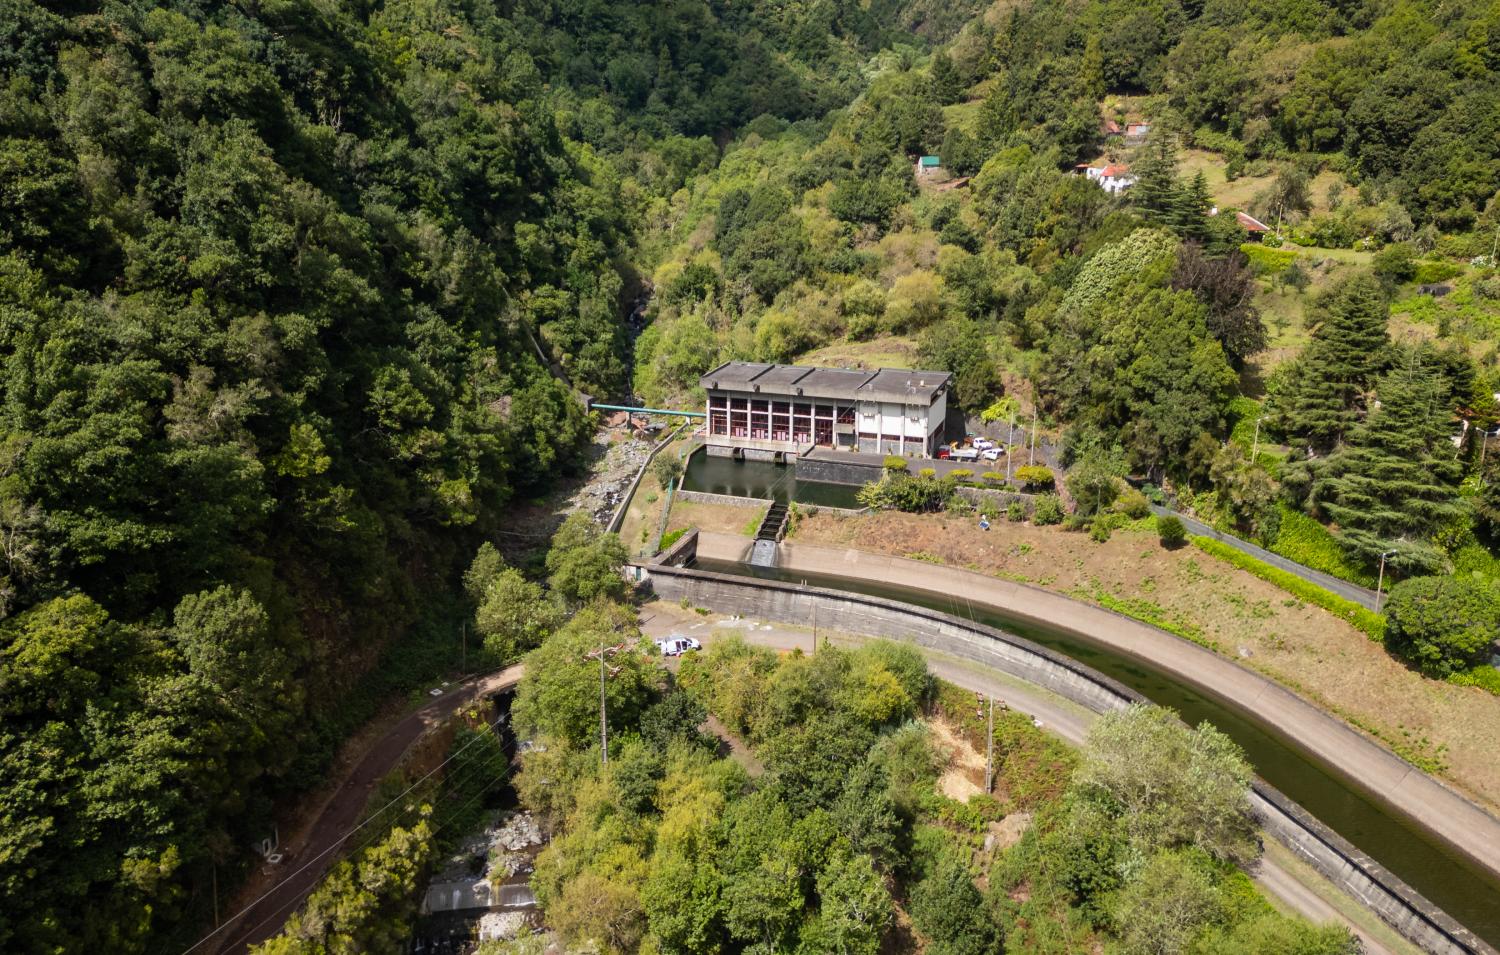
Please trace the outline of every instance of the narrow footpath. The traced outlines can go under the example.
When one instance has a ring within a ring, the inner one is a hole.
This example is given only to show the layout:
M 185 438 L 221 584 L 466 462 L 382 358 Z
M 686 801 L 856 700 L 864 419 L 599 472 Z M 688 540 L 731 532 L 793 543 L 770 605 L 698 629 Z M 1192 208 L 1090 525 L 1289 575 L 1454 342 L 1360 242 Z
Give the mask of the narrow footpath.
M 1413 955 L 1419 951 L 1309 867 L 1289 856 L 1283 859 L 1265 855 L 1251 875 L 1267 893 L 1291 911 L 1319 924 L 1337 922 L 1346 925 L 1360 938 L 1365 955 Z M 993 670 L 917 646 L 933 675 L 964 689 L 993 696 L 1014 710 L 1032 717 L 1043 730 L 1074 746 L 1081 745 L 1097 715 L 1056 695 Z M 798 649 L 812 651 L 813 631 L 776 622 L 719 617 L 706 618 L 666 602 L 650 604 L 642 611 L 642 630 L 654 639 L 678 633 L 692 636 L 708 647 L 723 632 L 739 632 L 748 643 L 780 651 Z M 859 643 L 863 637 L 836 633 L 833 641 L 840 644 Z M 819 631 L 820 642 L 830 634 Z
M 1313 569 L 1230 534 L 1222 532 L 1192 517 L 1159 505 L 1152 505 L 1151 510 L 1158 515 L 1173 515 L 1179 518 L 1189 534 L 1211 538 L 1234 548 L 1251 557 L 1294 575 L 1304 580 L 1372 610 L 1378 601 L 1375 591 Z

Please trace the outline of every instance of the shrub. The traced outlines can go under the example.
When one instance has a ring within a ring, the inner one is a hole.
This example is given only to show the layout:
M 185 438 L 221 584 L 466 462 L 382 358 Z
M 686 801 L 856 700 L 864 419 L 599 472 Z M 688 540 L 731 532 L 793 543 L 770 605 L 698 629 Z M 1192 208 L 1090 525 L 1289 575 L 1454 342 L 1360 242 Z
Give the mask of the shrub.
M 1429 284 L 1441 282 L 1454 278 L 1462 273 L 1463 269 L 1451 262 L 1439 261 L 1420 261 L 1416 263 L 1413 281 L 1419 284 Z
M 660 546 L 660 551 L 665 551 L 669 549 L 683 537 L 691 528 L 679 528 L 663 536 Z
M 1374 587 L 1377 582 L 1374 575 L 1361 566 L 1352 562 L 1339 542 L 1322 524 L 1298 510 L 1283 504 L 1280 509 L 1280 521 L 1276 536 L 1269 549 L 1282 556 L 1308 567 L 1366 587 Z
M 1064 530 L 1073 532 L 1091 529 L 1092 523 L 1091 517 L 1077 512 L 1066 515 L 1062 522 L 1062 526 Z
M 1416 273 L 1416 249 L 1408 243 L 1396 243 L 1386 247 L 1373 256 L 1372 267 L 1376 275 L 1396 283 L 1402 283 L 1410 281 Z
M 1386 606 L 1387 617 L 1386 638 L 1390 647 L 1413 662 L 1427 675 L 1445 677 L 1483 663 L 1500 624 L 1500 606 L 1495 589 L 1488 581 L 1472 576 L 1431 576 L 1408 579 L 1392 586 Z
M 1150 514 L 1149 502 L 1143 493 L 1134 489 L 1127 489 L 1116 501 L 1115 506 L 1117 510 L 1133 520 L 1138 520 Z
M 917 476 L 924 478 L 936 478 L 936 470 L 930 467 L 920 469 Z
M 987 472 L 982 475 L 982 480 L 987 483 L 995 485 L 1005 484 L 1006 480 L 1005 475 L 995 472 Z
M 1037 497 L 1034 504 L 1032 519 L 1034 524 L 1041 526 L 1060 524 L 1064 517 L 1064 511 L 1060 497 L 1054 494 L 1044 494 Z
M 1500 670 L 1490 664 L 1481 664 L 1470 669 L 1453 673 L 1448 678 L 1448 682 L 1462 686 L 1476 686 L 1496 695 L 1500 695 Z
M 957 482 L 966 482 L 973 478 L 974 472 L 969 469 L 959 468 L 949 472 L 949 478 Z
M 907 460 L 897 455 L 886 455 L 881 466 L 886 470 L 905 470 L 907 467 Z
M 1384 617 L 1355 602 L 1348 600 L 1292 574 L 1258 560 L 1229 545 L 1208 537 L 1193 537 L 1191 543 L 1203 551 L 1280 587 L 1302 600 L 1320 607 L 1344 619 L 1377 641 L 1384 640 L 1386 621 Z
M 879 509 L 889 509 L 915 513 L 943 510 L 955 501 L 954 484 L 950 479 L 939 479 L 928 476 L 911 476 L 906 474 L 888 472 L 888 476 L 881 481 L 867 483 L 858 493 L 858 500 L 862 505 Z
M 1252 269 L 1258 277 L 1279 274 L 1295 261 L 1297 256 L 1296 251 L 1280 250 L 1258 243 L 1243 243 L 1240 248 L 1247 258 Z
M 1006 511 L 1007 520 L 1014 523 L 1022 522 L 1025 518 L 1025 507 L 1022 501 L 1018 500 L 1013 500 L 1008 505 Z
M 1161 542 L 1164 547 L 1171 548 L 1180 547 L 1186 540 L 1187 536 L 1183 523 L 1176 515 L 1158 515 L 1156 522 L 1157 530 Z
M 1089 531 L 1091 539 L 1099 543 L 1107 542 L 1111 536 L 1113 528 L 1111 522 L 1105 520 L 1101 517 L 1095 519 L 1091 522 Z
M 658 455 L 652 463 L 651 468 L 653 474 L 664 490 L 674 484 L 683 472 L 684 468 L 683 462 L 674 454 L 667 452 Z
M 1042 465 L 1025 465 L 1016 469 L 1015 476 L 1029 490 L 1049 490 L 1055 486 L 1055 479 L 1051 470 Z

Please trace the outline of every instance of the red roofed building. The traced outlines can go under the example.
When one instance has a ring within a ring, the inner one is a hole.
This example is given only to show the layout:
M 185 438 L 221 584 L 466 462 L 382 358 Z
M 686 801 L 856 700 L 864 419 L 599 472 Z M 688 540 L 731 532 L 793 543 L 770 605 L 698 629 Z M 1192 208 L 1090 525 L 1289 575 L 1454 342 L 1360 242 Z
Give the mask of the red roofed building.
M 1258 240 L 1271 231 L 1271 228 L 1259 220 L 1243 212 L 1237 211 L 1235 215 L 1238 223 L 1249 235 L 1252 240 Z

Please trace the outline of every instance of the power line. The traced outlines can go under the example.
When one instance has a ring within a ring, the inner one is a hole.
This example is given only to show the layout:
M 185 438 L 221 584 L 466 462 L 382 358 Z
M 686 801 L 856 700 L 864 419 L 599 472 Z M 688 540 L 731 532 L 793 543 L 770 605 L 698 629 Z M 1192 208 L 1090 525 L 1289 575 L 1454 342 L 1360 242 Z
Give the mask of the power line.
M 246 933 L 246 938 L 251 937 L 266 924 L 279 917 L 289 908 L 297 906 L 306 900 L 306 896 L 292 899 L 282 904 L 250 928 Z M 455 817 L 488 791 L 496 782 L 505 778 L 505 774 L 501 774 L 488 781 L 455 812 Z M 367 847 L 383 835 L 377 832 L 365 838 L 350 854 L 352 856 Z M 440 824 L 431 830 L 430 838 L 435 838 L 444 828 L 446 824 Z M 483 771 L 481 767 L 476 771 Z
M 253 937 L 254 933 L 272 920 L 278 917 L 289 908 L 300 904 L 306 900 L 306 894 L 296 897 L 280 905 L 264 918 L 248 929 L 245 933 L 245 938 Z M 376 841 L 388 835 L 388 831 L 373 830 L 349 850 L 348 855 L 353 856 L 367 848 Z M 380 810 L 381 813 L 393 803 L 400 800 L 413 789 L 420 785 L 428 777 L 423 777 L 406 790 L 402 795 L 397 797 Z M 466 784 L 473 779 L 474 775 L 484 770 L 482 766 L 471 767 L 469 777 L 462 782 Z M 237 918 L 246 913 L 267 896 L 262 896 L 235 916 Z M 480 737 L 476 736 L 475 740 L 472 740 L 449 757 L 449 760 L 444 760 L 445 763 L 455 757 Z M 352 830 L 347 834 L 334 844 L 334 848 L 355 832 L 359 826 L 356 830 Z M 265 895 L 269 895 L 286 883 L 285 879 Z M 487 729 L 492 729 L 500 723 L 505 718 L 503 717 L 494 724 L 487 724 Z M 482 793 L 488 789 L 490 785 L 493 785 L 494 779 L 479 791 Z M 400 816 L 398 816 L 396 821 L 392 822 L 392 828 L 400 824 Z M 363 825 L 373 819 L 378 813 L 373 815 L 362 824 Z M 434 835 L 441 830 L 442 826 L 440 826 L 432 832 Z M 473 800 L 466 801 L 463 808 L 466 808 Z M 408 806 L 406 811 L 410 811 L 416 807 Z M 503 779 L 504 775 L 496 777 L 496 779 Z M 460 784 L 455 780 L 454 786 Z M 505 748 L 502 743 L 502 752 Z M 436 768 L 441 768 L 441 764 Z M 428 776 L 433 775 L 429 772 Z M 224 924 L 231 924 L 227 922 Z
M 289 880 L 341 846 L 348 838 L 372 822 L 392 806 L 403 799 L 416 788 L 481 738 L 481 733 L 450 755 L 443 761 L 375 812 L 342 835 L 325 849 L 305 862 L 256 899 L 183 951 L 182 955 L 187 955 L 232 924 L 261 902 L 275 893 Z M 492 730 L 502 722 L 503 718 L 492 724 L 486 723 L 487 729 Z

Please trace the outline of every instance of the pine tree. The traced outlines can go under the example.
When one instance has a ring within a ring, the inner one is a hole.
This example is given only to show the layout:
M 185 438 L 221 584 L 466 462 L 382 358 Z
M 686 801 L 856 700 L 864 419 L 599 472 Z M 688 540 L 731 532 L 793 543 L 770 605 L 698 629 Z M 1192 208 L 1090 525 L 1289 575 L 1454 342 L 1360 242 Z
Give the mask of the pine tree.
M 1200 169 L 1192 178 L 1177 182 L 1171 208 L 1168 215 L 1168 225 L 1182 238 L 1202 242 L 1208 236 L 1208 217 L 1213 201 L 1204 174 Z
M 1312 341 L 1293 367 L 1274 400 L 1280 430 L 1317 451 L 1327 451 L 1340 441 L 1354 421 L 1366 390 L 1386 361 L 1389 342 L 1387 335 L 1388 305 L 1379 281 L 1364 273 L 1339 283 L 1316 303 L 1309 317 L 1313 324 Z
M 1372 563 L 1384 552 L 1396 551 L 1391 563 L 1411 569 L 1436 570 L 1442 563 L 1442 555 L 1429 541 L 1436 530 L 1463 510 L 1456 488 L 1462 471 L 1445 436 L 1452 409 L 1445 403 L 1446 386 L 1440 374 L 1411 357 L 1378 384 L 1379 405 L 1352 433 L 1348 444 L 1330 457 L 1315 483 L 1315 498 L 1325 513 L 1341 526 L 1343 540 L 1351 550 Z
M 1178 156 L 1175 138 L 1164 134 L 1156 136 L 1146 145 L 1134 166 L 1136 181 L 1131 191 L 1132 201 L 1159 221 L 1169 222 L 1179 194 L 1177 175 Z
M 945 51 L 940 51 L 934 54 L 931 65 L 931 71 L 934 93 L 939 103 L 945 105 L 956 102 L 963 91 L 963 83 L 951 59 Z

